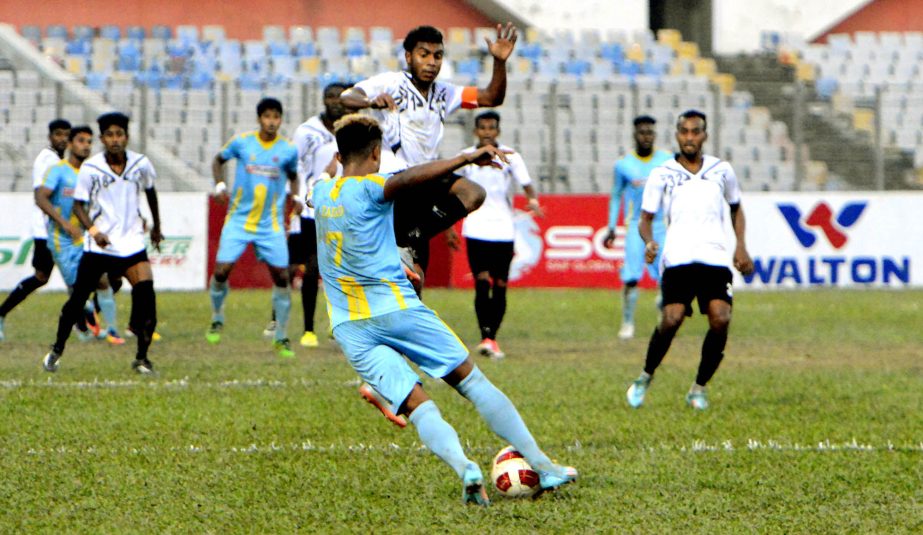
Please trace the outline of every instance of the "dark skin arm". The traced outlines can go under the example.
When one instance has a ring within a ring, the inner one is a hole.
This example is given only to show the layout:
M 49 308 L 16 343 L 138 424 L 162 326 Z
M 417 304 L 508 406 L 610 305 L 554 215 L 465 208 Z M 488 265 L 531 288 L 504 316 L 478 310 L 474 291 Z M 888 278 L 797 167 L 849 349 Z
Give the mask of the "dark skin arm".
M 753 272 L 754 266 L 745 244 L 745 219 L 743 210 L 739 203 L 730 206 L 732 224 L 734 229 L 737 241 L 734 257 L 734 265 L 737 270 L 744 275 L 748 275 Z
M 224 176 L 223 166 L 226 161 L 219 153 L 213 161 L 212 166 L 213 178 L 216 185 L 225 181 Z M 216 193 L 214 196 L 220 203 L 225 204 L 229 201 L 229 193 L 225 190 L 220 193 Z
M 649 264 L 653 263 L 659 250 L 659 244 L 653 240 L 652 222 L 655 214 L 650 213 L 642 210 L 638 229 L 640 235 L 645 243 L 645 261 Z
M 158 200 L 155 188 L 153 187 L 145 190 L 147 200 L 153 219 L 153 226 L 150 232 L 150 236 L 151 242 L 157 251 L 160 252 L 160 243 L 163 241 L 164 237 L 161 231 Z
M 34 195 L 35 203 L 48 217 L 54 221 L 60 226 L 75 240 L 79 239 L 82 235 L 82 229 L 74 226 L 57 211 L 51 203 L 50 198 L 53 193 L 51 189 L 44 187 L 35 188 Z
M 500 166 L 493 158 L 496 158 L 503 162 L 508 163 L 505 152 L 491 145 L 487 145 L 469 153 L 460 154 L 450 159 L 440 160 L 412 167 L 394 175 L 385 182 L 383 195 L 386 200 L 391 200 L 402 191 L 412 188 L 426 182 L 443 176 L 459 168 L 471 164 Z
M 340 96 L 340 100 L 343 106 L 352 111 L 368 108 L 377 109 L 388 109 L 393 111 L 397 108 L 393 98 L 390 94 L 384 93 L 371 98 L 366 95 L 365 91 L 357 87 L 353 87 L 343 92 Z
M 487 87 L 477 91 L 477 104 L 482 107 L 493 107 L 501 105 L 505 98 L 507 82 L 506 62 L 513 50 L 517 39 L 517 31 L 511 22 L 504 27 L 498 23 L 497 28 L 497 39 L 493 43 L 485 37 L 489 53 L 494 57 L 492 77 Z

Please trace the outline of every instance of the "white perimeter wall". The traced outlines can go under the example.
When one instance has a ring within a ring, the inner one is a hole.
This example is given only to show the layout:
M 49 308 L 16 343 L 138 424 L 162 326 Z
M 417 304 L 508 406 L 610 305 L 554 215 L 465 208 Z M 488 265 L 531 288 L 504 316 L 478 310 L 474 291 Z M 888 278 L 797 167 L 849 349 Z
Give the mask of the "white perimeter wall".
M 716 53 L 723 54 L 758 51 L 760 47 L 760 33 L 765 30 L 776 31 L 799 35 L 805 39 L 810 39 L 871 1 L 864 0 L 713 0 L 713 43 Z M 648 28 L 648 0 L 572 0 L 565 2 L 554 2 L 547 0 L 498 0 L 540 29 L 572 28 L 576 30 L 588 28 L 631 30 Z

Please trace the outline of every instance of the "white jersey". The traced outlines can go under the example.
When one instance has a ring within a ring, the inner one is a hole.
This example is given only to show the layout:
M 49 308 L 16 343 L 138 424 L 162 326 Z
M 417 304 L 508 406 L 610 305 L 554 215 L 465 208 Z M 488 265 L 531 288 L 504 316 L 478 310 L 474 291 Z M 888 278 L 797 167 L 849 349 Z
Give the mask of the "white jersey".
M 33 185 L 33 191 L 38 188 L 43 184 L 45 176 L 50 168 L 63 158 L 49 146 L 42 149 L 34 161 L 32 173 Z M 46 225 L 47 217 L 43 211 L 37 205 L 33 205 L 32 228 L 32 237 L 35 239 L 47 239 L 47 230 Z
M 391 149 L 398 158 L 411 166 L 438 159 L 438 148 L 443 136 L 445 118 L 460 107 L 477 108 L 477 89 L 473 87 L 464 87 L 449 83 L 434 81 L 425 98 L 415 87 L 407 71 L 381 73 L 356 84 L 355 87 L 363 90 L 370 100 L 383 93 L 389 94 L 395 101 L 398 111 L 380 110 L 370 110 L 383 128 L 383 149 Z
M 642 211 L 656 214 L 662 205 L 667 230 L 665 242 L 662 246 L 662 269 L 687 264 L 700 263 L 731 268 L 732 253 L 726 229 L 725 215 L 728 205 L 740 203 L 740 189 L 736 175 L 730 164 L 715 157 L 704 154 L 701 170 L 694 175 L 678 163 L 675 158 L 654 169 L 649 176 L 643 192 Z
M 127 161 L 124 172 L 120 175 L 114 173 L 105 158 L 105 153 L 99 153 L 92 156 L 83 163 L 78 175 L 73 199 L 89 203 L 87 211 L 93 223 L 99 231 L 107 235 L 111 244 L 105 248 L 98 247 L 94 239 L 87 236 L 84 241 L 84 251 L 123 257 L 127 257 L 145 250 L 144 225 L 140 210 L 140 199 L 142 191 L 153 188 L 156 173 L 149 159 L 145 155 L 126 150 Z
M 319 114 L 308 119 L 295 130 L 292 141 L 298 151 L 298 166 L 299 194 L 302 199 L 310 199 L 313 186 L 315 182 L 337 152 L 335 137 L 325 126 Z M 314 218 L 314 210 L 305 203 L 304 211 L 293 216 Z M 300 221 L 293 221 L 292 225 L 300 225 Z M 292 226 L 293 233 L 296 227 Z
M 462 235 L 468 238 L 490 241 L 513 242 L 515 237 L 511 186 L 514 181 L 524 187 L 533 183 L 520 153 L 506 154 L 510 164 L 501 164 L 503 168 L 488 166 L 468 165 L 456 171 L 455 173 L 480 185 L 486 190 L 486 196 L 482 205 L 465 218 L 462 229 Z M 499 145 L 500 150 L 513 151 L 510 147 Z M 477 147 L 469 147 L 462 152 L 473 152 Z

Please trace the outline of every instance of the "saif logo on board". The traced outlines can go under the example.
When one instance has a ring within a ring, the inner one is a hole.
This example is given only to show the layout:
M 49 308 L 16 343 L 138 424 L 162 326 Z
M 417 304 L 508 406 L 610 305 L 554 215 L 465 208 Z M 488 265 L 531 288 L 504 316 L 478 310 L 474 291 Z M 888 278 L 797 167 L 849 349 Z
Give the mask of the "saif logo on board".
M 849 231 L 858 225 L 869 204 L 866 200 L 844 203 L 836 213 L 827 202 L 820 201 L 806 214 L 794 203 L 777 203 L 777 208 L 803 251 L 798 255 L 759 257 L 754 258 L 754 272 L 743 279 L 749 284 L 757 282 L 764 284 L 795 286 L 810 285 L 874 284 L 879 285 L 910 284 L 910 259 L 906 256 L 875 255 L 852 248 L 853 255 L 846 254 L 850 242 Z M 824 249 L 821 234 L 833 250 L 830 254 L 820 254 L 813 248 Z

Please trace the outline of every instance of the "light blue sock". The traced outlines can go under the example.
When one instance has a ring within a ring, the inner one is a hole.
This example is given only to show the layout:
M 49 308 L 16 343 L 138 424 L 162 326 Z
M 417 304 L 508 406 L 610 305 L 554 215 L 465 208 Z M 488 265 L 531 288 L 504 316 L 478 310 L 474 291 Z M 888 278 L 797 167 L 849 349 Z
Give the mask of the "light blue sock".
M 276 323 L 275 340 L 281 340 L 287 338 L 287 327 L 289 319 L 291 307 L 291 293 L 289 287 L 281 287 L 273 286 L 272 293 L 272 305 Z
M 626 286 L 624 290 L 624 296 L 623 322 L 627 324 L 634 324 L 634 316 L 639 294 L 639 290 L 637 286 Z
M 443 419 L 440 411 L 432 400 L 428 400 L 417 407 L 409 416 L 409 420 L 415 427 L 421 440 L 427 447 L 431 451 L 450 466 L 457 473 L 460 478 L 464 476 L 465 470 L 471 465 L 476 465 L 465 456 L 457 434 L 454 428 Z
M 97 299 L 102 315 L 107 327 L 108 332 L 117 333 L 116 302 L 115 304 L 113 289 L 109 288 L 96 291 Z
M 212 320 L 214 322 L 224 323 L 224 302 L 229 292 L 229 285 L 227 281 L 218 283 L 213 275 L 210 282 L 209 292 L 213 311 Z
M 553 464 L 547 456 L 540 449 L 515 407 L 509 399 L 487 379 L 479 369 L 475 367 L 469 375 L 456 386 L 457 391 L 471 401 L 482 417 L 486 421 L 493 432 L 515 447 L 535 469 L 545 471 L 550 470 Z

